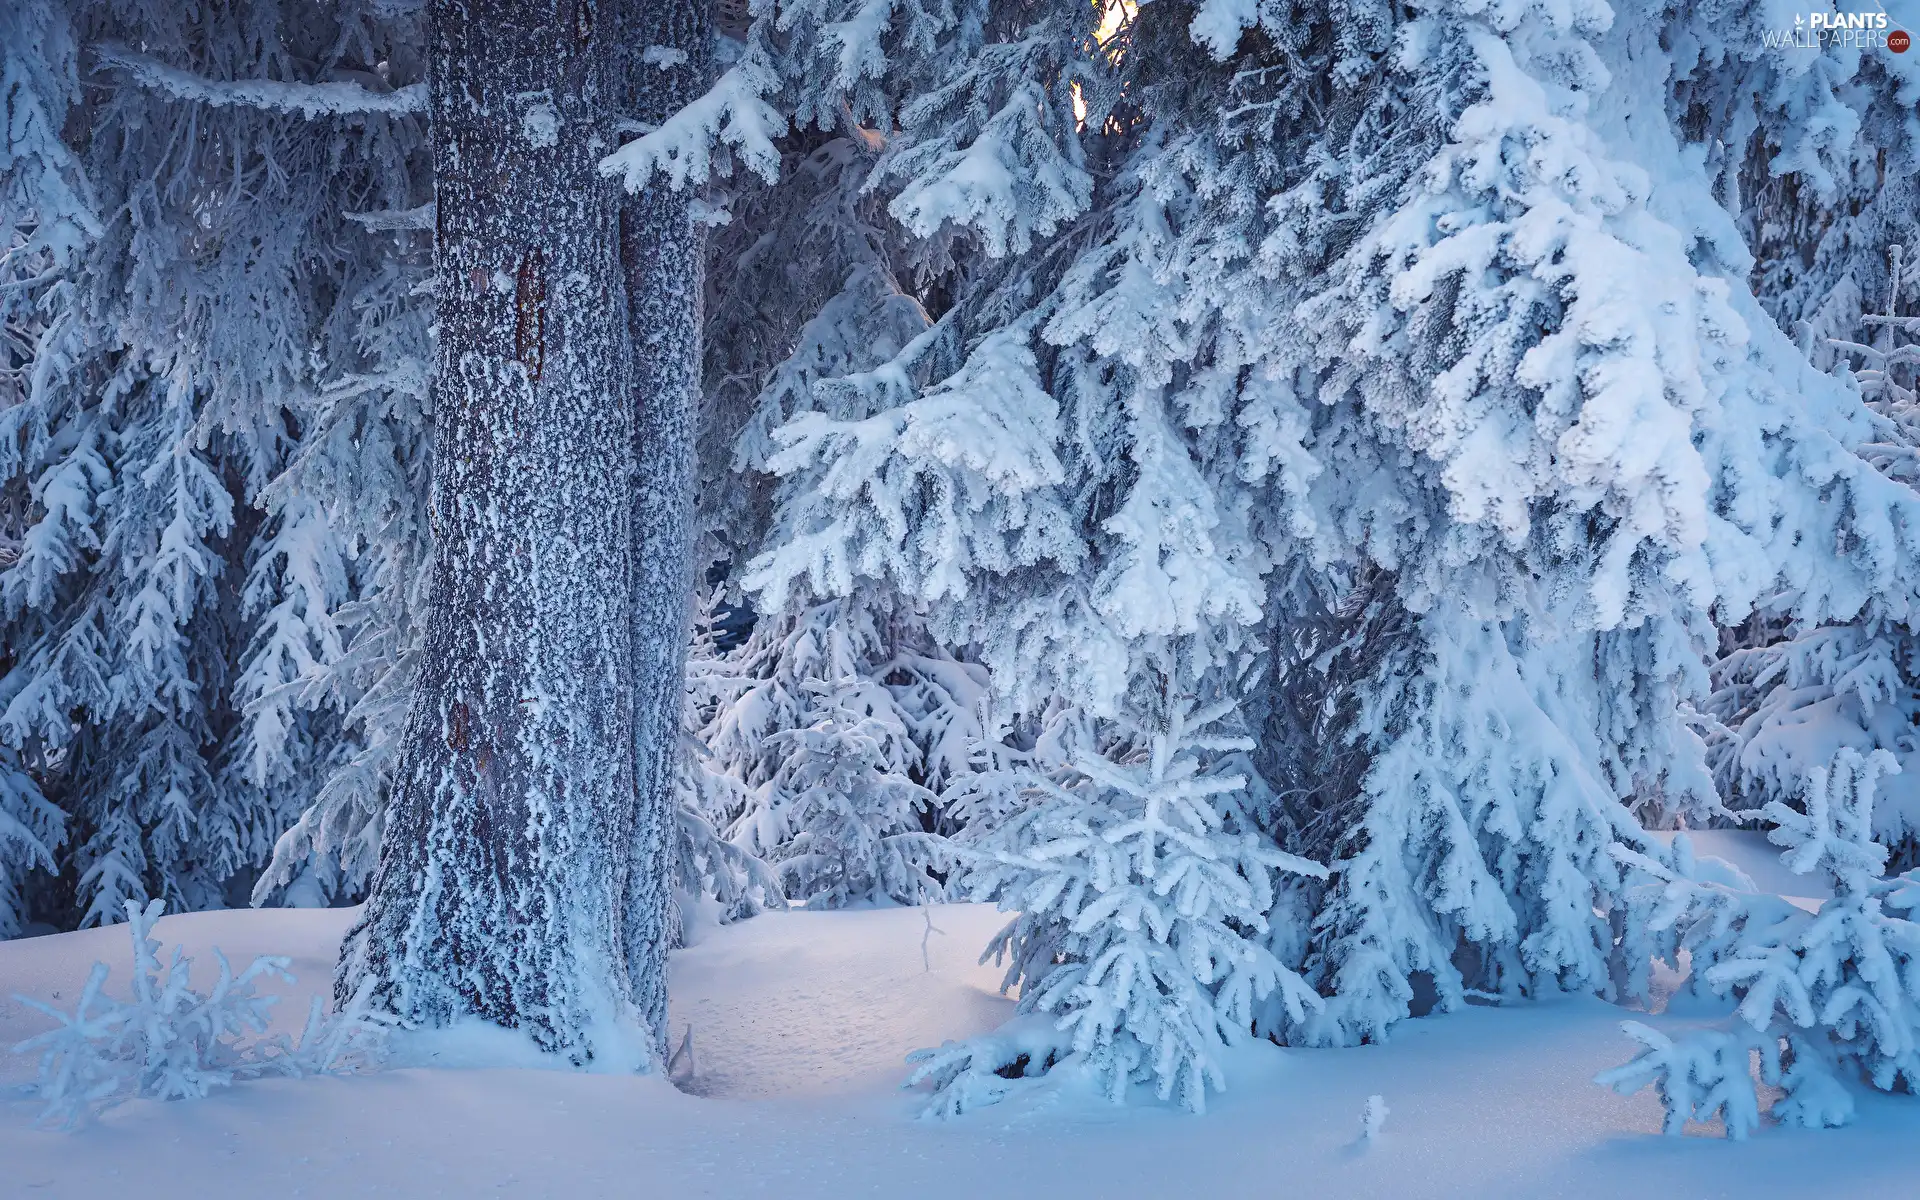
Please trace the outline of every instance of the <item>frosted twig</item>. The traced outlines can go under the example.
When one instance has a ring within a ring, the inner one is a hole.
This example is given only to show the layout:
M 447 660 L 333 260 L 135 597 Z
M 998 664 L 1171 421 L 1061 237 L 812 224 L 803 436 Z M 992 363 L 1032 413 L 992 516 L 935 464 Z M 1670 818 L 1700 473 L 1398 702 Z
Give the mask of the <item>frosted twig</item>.
M 373 231 L 430 230 L 434 228 L 436 212 L 435 202 L 431 201 L 411 209 L 344 213 L 345 218 Z
M 944 931 L 938 929 L 932 925 L 930 907 L 923 902 L 920 906 L 925 924 L 921 945 L 924 971 L 931 972 L 929 949 L 929 940 L 930 936 L 937 933 L 944 936 Z
M 670 1080 L 681 1081 L 689 1081 L 695 1077 L 697 1070 L 691 1026 L 690 1022 L 685 1029 L 681 1043 L 669 1058 L 667 1065 L 667 1073 Z M 680 1066 L 685 1063 L 684 1071 Z

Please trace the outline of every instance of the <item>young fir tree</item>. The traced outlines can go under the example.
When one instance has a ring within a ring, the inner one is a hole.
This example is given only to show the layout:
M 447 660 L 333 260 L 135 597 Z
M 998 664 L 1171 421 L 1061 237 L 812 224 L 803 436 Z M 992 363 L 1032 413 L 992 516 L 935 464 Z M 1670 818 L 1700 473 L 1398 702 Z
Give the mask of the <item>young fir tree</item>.
M 915 652 L 911 617 L 896 621 L 852 599 L 814 603 L 796 619 L 777 614 L 760 618 L 748 640 L 698 681 L 703 692 L 701 740 L 714 767 L 741 785 L 718 816 L 734 846 L 774 868 L 786 899 L 813 907 L 837 907 L 856 902 L 919 903 L 939 896 L 946 865 L 944 812 L 937 793 L 970 768 L 973 741 L 978 737 L 976 702 L 984 689 L 980 671 L 922 643 Z
M 1158 697 L 1137 697 L 1124 711 L 1158 711 L 1147 727 L 1069 719 L 1046 758 L 1067 764 L 1050 779 L 1028 776 L 1026 801 L 1016 812 L 968 830 L 964 880 L 971 897 L 1020 913 L 988 949 L 1011 958 L 1006 984 L 1021 986 L 1020 1011 L 1055 1015 L 1056 1041 L 1018 1047 L 1027 1058 L 1014 1070 L 992 1041 L 922 1052 L 915 1080 L 931 1080 L 939 1094 L 934 1111 L 955 1113 L 1005 1094 L 1005 1075 L 1046 1073 L 1070 1062 L 1117 1102 L 1133 1082 L 1153 1080 L 1159 1096 L 1200 1111 L 1208 1090 L 1226 1086 L 1218 1051 L 1246 1039 L 1259 1012 L 1276 1010 L 1296 1024 L 1321 1005 L 1321 998 L 1273 952 L 1267 936 L 1279 885 L 1289 877 L 1325 877 L 1325 868 L 1275 848 L 1253 817 L 1245 752 L 1254 744 L 1236 731 L 1233 700 L 1198 693 L 1175 653 L 1163 653 Z
M 735 662 L 728 653 L 733 637 L 726 620 L 733 615 L 710 589 L 700 599 L 689 650 L 681 732 L 676 898 L 681 919 L 675 941 L 681 940 L 688 919 L 704 897 L 712 896 L 717 906 L 717 919 L 723 923 L 756 914 L 781 896 L 780 883 L 763 861 L 722 837 L 722 832 L 749 803 L 746 787 L 727 769 L 701 737 L 712 715 L 737 694 Z

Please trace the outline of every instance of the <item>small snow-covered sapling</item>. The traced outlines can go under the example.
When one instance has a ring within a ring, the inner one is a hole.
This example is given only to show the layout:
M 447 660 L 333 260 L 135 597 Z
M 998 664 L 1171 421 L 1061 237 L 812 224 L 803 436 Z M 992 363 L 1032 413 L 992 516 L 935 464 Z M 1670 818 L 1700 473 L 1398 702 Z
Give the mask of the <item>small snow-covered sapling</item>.
M 269 979 L 292 983 L 285 956 L 260 956 L 236 976 L 224 955 L 215 947 L 216 980 L 204 995 L 191 987 L 192 958 L 176 945 L 164 970 L 159 959 L 161 944 L 150 935 L 166 906 L 156 898 L 143 906 L 131 900 L 124 905 L 134 958 L 131 1001 L 121 1001 L 104 993 L 109 967 L 96 962 L 72 1014 L 25 996 L 15 998 L 58 1022 L 54 1028 L 11 1047 L 14 1053 L 39 1055 L 39 1078 L 34 1090 L 43 1103 L 41 1122 L 71 1128 L 126 1098 L 170 1099 L 202 1098 L 212 1089 L 263 1075 L 299 1076 L 349 1071 L 378 1061 L 389 1018 L 373 1009 L 370 989 L 363 987 L 344 1011 L 329 1016 L 316 996 L 298 1044 L 270 1030 L 270 1010 L 279 998 L 255 993 L 256 982 Z

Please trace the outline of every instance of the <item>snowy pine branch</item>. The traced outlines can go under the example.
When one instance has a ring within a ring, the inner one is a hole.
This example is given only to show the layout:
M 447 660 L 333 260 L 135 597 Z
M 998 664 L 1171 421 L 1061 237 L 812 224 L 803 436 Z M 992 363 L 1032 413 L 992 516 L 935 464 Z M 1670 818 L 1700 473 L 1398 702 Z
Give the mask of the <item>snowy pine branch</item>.
M 235 106 L 299 115 L 310 120 L 321 117 L 374 115 L 399 116 L 426 112 L 427 85 L 417 83 L 382 92 L 354 82 L 291 83 L 273 80 L 216 81 L 170 66 L 151 57 L 108 42 L 92 47 L 100 63 L 122 69 L 139 84 L 177 99 L 218 107 Z
M 1614 851 L 1639 877 L 1629 919 L 1655 941 L 1630 938 L 1629 949 L 1676 961 L 1679 949 L 1689 952 L 1695 989 L 1738 1000 L 1732 1027 L 1673 1040 L 1630 1021 L 1625 1029 L 1645 1047 L 1632 1063 L 1601 1075 L 1597 1081 L 1626 1093 L 1654 1083 L 1667 1107 L 1667 1132 L 1678 1133 L 1685 1121 L 1723 1112 L 1729 1137 L 1744 1137 L 1757 1123 L 1757 1103 L 1748 1067 L 1749 1050 L 1761 1052 L 1763 1082 L 1785 1090 L 1771 1111 L 1778 1120 L 1814 1127 L 1845 1124 L 1854 1114 L 1849 1083 L 1885 1090 L 1920 1085 L 1920 923 L 1914 922 L 1914 880 L 1879 878 L 1886 850 L 1872 840 L 1872 812 L 1877 782 L 1898 768 L 1890 755 L 1841 749 L 1828 765 L 1812 771 L 1798 808 L 1774 801 L 1764 812 L 1788 870 L 1826 876 L 1835 894 L 1813 914 L 1737 879 L 1724 882 L 1697 868 L 1684 834 L 1663 857 Z
M 763 99 L 774 87 L 774 78 L 765 64 L 750 54 L 723 73 L 707 93 L 604 159 L 600 165 L 602 175 L 620 178 L 627 191 L 638 192 L 660 175 L 673 192 L 702 185 L 714 176 L 730 175 L 735 153 L 749 170 L 771 183 L 778 179 L 780 156 L 774 142 L 787 132 L 787 119 Z

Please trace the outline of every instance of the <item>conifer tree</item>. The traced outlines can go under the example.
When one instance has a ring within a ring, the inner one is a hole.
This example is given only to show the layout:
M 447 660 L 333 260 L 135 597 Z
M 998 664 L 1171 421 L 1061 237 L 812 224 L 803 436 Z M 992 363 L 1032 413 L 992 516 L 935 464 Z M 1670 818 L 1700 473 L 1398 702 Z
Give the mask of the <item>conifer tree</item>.
M 201 909 L 237 899 L 321 780 L 356 751 L 342 720 L 354 689 L 307 694 L 305 674 L 329 672 L 356 641 L 341 618 L 363 601 L 404 591 L 420 441 L 405 408 L 420 392 L 424 316 L 409 290 L 394 221 L 430 198 L 422 168 L 416 21 L 376 4 L 225 7 L 200 16 L 171 5 L 35 2 L 8 6 L 4 44 L 8 120 L 0 217 L 23 288 L 7 290 L 8 395 L 0 413 L 0 486 L 10 552 L 0 570 L 0 623 L 8 651 L 0 684 L 0 737 L 66 819 L 67 840 L 27 896 L 41 917 L 61 925 L 118 919 L 127 898 Z
M 701 680 L 705 697 L 701 738 L 714 766 L 741 786 L 720 816 L 730 842 L 774 868 L 786 899 L 813 907 L 837 907 L 853 902 L 919 903 L 939 896 L 948 856 L 942 840 L 950 817 L 938 794 L 969 770 L 983 680 L 979 668 L 955 661 L 917 637 L 911 616 L 893 620 L 852 598 L 815 603 L 796 619 L 773 613 L 759 619 L 748 641 Z
M 702 369 L 703 234 L 690 196 L 653 188 L 624 198 L 617 231 L 624 288 L 633 418 L 630 606 L 636 807 L 626 903 L 628 972 L 637 1008 L 666 1049 L 666 948 L 672 943 L 672 882 L 685 667 L 695 573 L 694 504 L 698 415 Z M 612 84 L 627 120 L 655 124 L 698 95 L 709 79 L 712 37 L 709 5 L 698 0 L 616 0 L 603 6 L 613 18 Z
M 1303 572 L 1385 642 L 1348 655 L 1327 695 L 1365 769 L 1342 773 L 1358 789 L 1276 823 L 1276 837 L 1307 828 L 1334 859 L 1294 962 L 1327 1003 L 1276 1016 L 1264 1030 L 1280 1038 L 1341 1043 L 1381 1037 L 1407 1013 L 1420 975 L 1445 1009 L 1476 991 L 1505 996 L 1612 988 L 1621 879 L 1610 845 L 1647 846 L 1640 822 L 1708 817 L 1717 799 L 1685 705 L 1704 698 L 1711 623 L 1740 621 L 1762 596 L 1804 622 L 1908 611 L 1920 515 L 1912 496 L 1853 456 L 1872 421 L 1836 382 L 1814 370 L 1753 300 L 1739 224 L 1676 115 L 1712 86 L 1804 113 L 1835 77 L 1826 67 L 1742 74 L 1694 15 L 1662 5 L 1337 4 L 1284 11 L 1217 1 L 1188 11 L 1145 5 L 1107 41 L 1081 6 L 900 10 L 880 25 L 819 2 L 780 5 L 757 20 L 739 61 L 704 98 L 621 153 L 622 166 L 679 183 L 734 161 L 771 172 L 783 121 L 890 130 L 872 184 L 904 230 L 965 257 L 940 320 L 958 361 L 927 376 L 931 340 L 847 381 L 877 397 L 863 417 L 804 412 L 781 429 L 771 467 L 789 481 L 778 537 L 745 578 L 767 604 L 848 594 L 874 580 L 927 606 L 941 637 L 988 665 L 1010 710 L 1034 720 L 1063 706 L 1148 727 L 1137 689 L 1150 647 L 1170 646 L 1203 688 L 1245 689 L 1243 661 L 1283 635 Z M 1015 726 L 987 756 L 1049 777 L 1044 730 Z M 1817 176 L 1846 147 L 1803 139 L 1779 168 Z M 1707 136 L 1731 135 L 1738 105 L 1707 113 Z M 1179 1054 L 1142 1069 L 1169 1085 Z
M 439 528 L 420 667 L 400 751 L 381 855 L 366 909 L 344 944 L 336 997 L 343 1001 L 370 983 L 377 1001 L 407 1022 L 439 1025 L 470 1015 L 524 1031 L 541 1047 L 583 1061 L 646 1063 L 663 1037 L 668 838 L 666 814 L 639 811 L 636 779 L 634 509 L 604 499 L 626 494 L 649 462 L 637 460 L 631 348 L 623 294 L 618 198 L 594 170 L 612 135 L 617 80 L 614 29 L 592 1 L 501 0 L 485 4 L 430 4 L 429 94 L 434 133 L 438 307 L 434 513 Z

